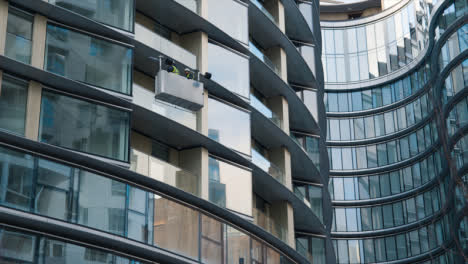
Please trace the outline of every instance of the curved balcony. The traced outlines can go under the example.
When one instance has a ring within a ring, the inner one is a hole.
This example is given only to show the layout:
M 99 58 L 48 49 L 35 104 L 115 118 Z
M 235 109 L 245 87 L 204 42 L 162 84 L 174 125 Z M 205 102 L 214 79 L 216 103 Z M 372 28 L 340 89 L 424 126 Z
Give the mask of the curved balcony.
M 318 84 L 314 75 L 305 60 L 292 42 L 268 16 L 255 4 L 251 4 L 249 7 L 249 32 L 263 48 L 267 49 L 279 46 L 283 48 L 286 54 L 287 64 L 287 74 L 289 82 L 300 84 L 305 86 L 317 88 Z

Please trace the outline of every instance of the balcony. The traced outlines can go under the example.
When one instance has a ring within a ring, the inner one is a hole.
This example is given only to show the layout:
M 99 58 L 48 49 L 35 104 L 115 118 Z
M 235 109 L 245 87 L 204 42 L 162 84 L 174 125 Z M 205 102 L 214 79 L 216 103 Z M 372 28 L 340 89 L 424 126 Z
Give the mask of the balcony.
M 264 157 L 254 149 L 252 147 L 252 162 L 257 166 L 284 185 L 285 183 L 284 175 L 281 169 L 272 163 Z
M 131 153 L 131 165 L 130 169 L 133 171 L 173 186 L 199 197 L 200 193 L 199 183 L 200 181 L 199 177 L 170 164 L 138 150 L 132 148 Z
M 255 45 L 251 40 L 249 43 L 249 49 L 252 54 L 253 54 L 263 62 L 278 75 L 281 76 L 281 73 L 274 63 L 256 46 Z
M 251 0 L 251 4 L 252 3 L 260 9 L 275 25 L 278 25 L 277 19 L 266 9 L 260 1 L 256 0 Z
M 282 128 L 282 120 L 273 112 L 266 106 L 256 97 L 252 94 L 250 94 L 250 103 L 252 107 L 253 107 L 261 113 L 279 127 Z
M 167 39 L 161 36 L 137 22 L 135 25 L 135 39 L 140 42 L 154 49 L 159 51 L 164 54 L 192 68 L 193 69 L 197 68 L 197 60 L 195 55 L 191 53 Z
M 287 237 L 287 228 L 278 223 L 279 221 L 275 220 L 271 215 L 263 211 L 256 208 L 254 208 L 254 223 L 267 231 L 284 242 L 288 244 Z

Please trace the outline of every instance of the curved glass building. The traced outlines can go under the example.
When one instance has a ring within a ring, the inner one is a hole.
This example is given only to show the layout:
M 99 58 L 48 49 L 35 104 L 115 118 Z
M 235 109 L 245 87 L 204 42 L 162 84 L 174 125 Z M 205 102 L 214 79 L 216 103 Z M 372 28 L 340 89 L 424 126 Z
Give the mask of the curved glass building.
M 410 50 L 403 49 L 403 63 L 397 58 L 397 65 L 412 75 L 398 77 L 402 94 L 394 92 L 393 65 L 380 73 L 380 49 L 392 41 L 353 50 L 341 46 L 336 28 L 327 24 L 321 32 L 319 1 L 265 0 L 0 0 L 0 263 L 54 263 L 265 264 L 336 263 L 334 243 L 338 246 L 340 263 L 344 242 L 351 250 L 367 250 L 366 230 L 342 229 L 343 222 L 332 223 L 332 199 L 329 190 L 334 194 L 336 215 L 347 211 L 351 203 L 355 216 L 370 203 L 385 213 L 387 204 L 418 208 L 404 223 L 394 222 L 390 228 L 411 231 L 402 235 L 412 238 L 430 231 L 441 235 L 443 242 L 434 240 L 415 254 L 405 255 L 424 259 L 444 253 L 441 245 L 458 250 L 465 234 L 464 204 L 456 203 L 455 198 L 463 200 L 463 184 L 457 185 L 457 197 L 445 191 L 455 183 L 452 178 L 463 179 L 463 122 L 463 80 L 462 45 L 466 45 L 463 7 L 457 3 L 430 4 L 411 2 L 401 19 L 413 11 L 412 27 L 393 38 L 399 55 L 401 40 Z M 352 165 L 327 161 L 327 123 L 351 122 L 375 112 L 374 128 L 378 126 L 377 115 L 388 109 L 393 118 L 406 106 L 408 122 L 404 127 L 363 134 L 351 131 L 348 137 L 332 126 L 329 151 L 340 155 L 339 160 Z M 391 168 L 398 168 L 402 175 L 421 168 L 421 177 L 402 184 L 397 193 L 381 191 L 377 196 L 369 189 L 368 197 L 350 196 L 348 184 L 339 198 L 339 181 L 358 185 L 363 178 L 375 189 L 375 173 L 386 173 L 389 181 Z M 371 74 L 355 80 L 359 85 L 384 78 L 393 80 L 392 84 L 375 84 L 373 90 L 342 86 L 355 75 L 335 74 L 353 53 L 375 59 Z M 354 112 L 342 103 L 333 105 L 333 98 L 353 98 L 355 90 L 366 104 L 365 94 L 391 86 L 392 102 L 380 101 L 381 106 L 363 106 Z M 391 149 L 405 140 L 408 153 L 392 157 Z M 331 86 L 326 100 L 330 117 L 327 122 L 324 100 L 324 73 Z M 384 234 L 389 232 L 387 221 L 369 230 Z M 356 154 L 367 150 L 367 164 L 356 161 Z M 420 201 L 435 204 L 420 215 Z M 449 155 L 454 165 L 449 172 L 442 155 Z M 381 160 L 382 145 L 389 153 L 384 166 Z M 333 170 L 333 178 L 329 178 L 329 163 Z M 348 150 L 354 160 L 344 158 Z M 372 33 L 380 29 L 372 23 Z M 419 4 L 425 4 L 424 12 L 419 10 Z M 322 49 L 326 68 L 322 68 Z M 457 219 L 457 227 L 448 225 Z M 454 54 L 454 44 L 461 48 Z M 447 120 L 447 125 L 436 124 Z M 336 239 L 331 238 L 332 228 Z
M 325 105 L 327 114 L 327 143 L 330 165 L 330 178 L 329 189 L 332 199 L 334 215 L 331 234 L 338 263 L 468 263 L 468 222 L 466 202 L 468 198 L 465 155 L 468 114 L 466 101 L 468 80 L 468 3 L 464 0 L 404 0 L 400 1 L 382 1 L 382 7 L 370 11 L 363 3 L 354 5 L 350 12 L 342 9 L 340 14 L 323 13 L 321 22 L 322 38 L 322 57 L 325 85 Z

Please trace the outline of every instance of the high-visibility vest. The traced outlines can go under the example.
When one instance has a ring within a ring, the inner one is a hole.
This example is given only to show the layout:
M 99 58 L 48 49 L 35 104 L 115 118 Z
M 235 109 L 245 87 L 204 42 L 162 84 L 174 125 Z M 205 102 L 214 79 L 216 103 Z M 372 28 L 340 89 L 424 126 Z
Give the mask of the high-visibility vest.
M 175 65 L 171 65 L 168 69 L 168 71 L 174 73 L 174 74 L 178 74 L 179 75 L 180 73 L 178 69 Z

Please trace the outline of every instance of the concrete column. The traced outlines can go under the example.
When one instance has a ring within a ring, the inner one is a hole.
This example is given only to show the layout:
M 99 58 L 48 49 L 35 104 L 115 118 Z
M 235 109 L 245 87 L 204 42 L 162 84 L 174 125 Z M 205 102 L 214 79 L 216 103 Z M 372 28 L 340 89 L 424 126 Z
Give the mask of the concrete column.
M 199 9 L 198 11 L 200 16 L 206 19 L 208 16 L 208 0 L 200 0 L 198 1 L 199 5 Z
M 197 67 L 199 71 L 203 74 L 208 71 L 208 35 L 203 32 L 195 32 L 187 34 L 178 37 L 179 46 L 180 45 L 192 53 L 197 56 Z M 208 126 L 207 122 L 208 116 L 207 108 L 208 100 L 208 93 L 205 88 L 204 95 L 204 107 L 197 112 L 197 131 L 201 133 L 206 136 L 208 135 Z
M 47 18 L 41 15 L 36 14 L 34 17 L 33 30 L 32 52 L 31 65 L 38 68 L 43 69 L 44 67 L 45 50 L 46 40 Z
M 270 1 L 265 1 L 264 7 L 270 12 L 276 20 L 278 25 L 278 26 L 283 33 L 285 32 L 285 12 L 284 7 L 281 1 L 279 0 L 268 0 Z
M 291 157 L 290 153 L 286 148 L 282 147 L 281 148 L 273 149 L 269 150 L 268 156 L 270 161 L 281 169 L 284 175 L 284 182 L 285 186 L 291 190 L 292 190 L 292 182 L 291 161 Z
M 7 2 L 4 0 L 0 0 L 0 55 L 4 55 L 7 27 L 8 11 L 8 2 Z
M 281 47 L 277 46 L 278 47 L 272 47 L 265 51 L 265 55 L 271 60 L 280 72 L 280 77 L 286 82 L 288 82 L 287 73 L 287 59 L 285 51 Z
M 282 129 L 289 135 L 290 134 L 289 127 L 289 108 L 287 100 L 284 97 L 280 96 L 275 96 L 277 97 L 272 97 L 267 99 L 267 104 L 271 111 L 272 110 L 275 114 L 279 115 L 278 116 L 281 120 Z
M 208 151 L 202 147 L 179 151 L 179 164 L 181 168 L 190 172 L 198 177 L 198 187 L 197 185 L 198 192 L 201 198 L 208 200 L 209 198 L 209 185 L 208 158 L 209 160 Z
M 292 206 L 288 202 L 284 201 L 280 201 L 271 205 L 270 210 L 271 208 L 271 217 L 284 229 L 285 233 L 285 237 L 283 238 L 291 247 L 295 249 L 295 240 L 294 219 L 294 215 Z
M 37 141 L 38 140 L 39 128 L 40 115 L 41 107 L 41 103 L 42 85 L 39 83 L 34 81 L 30 81 L 28 91 L 27 106 L 26 117 L 25 134 L 26 138 Z

